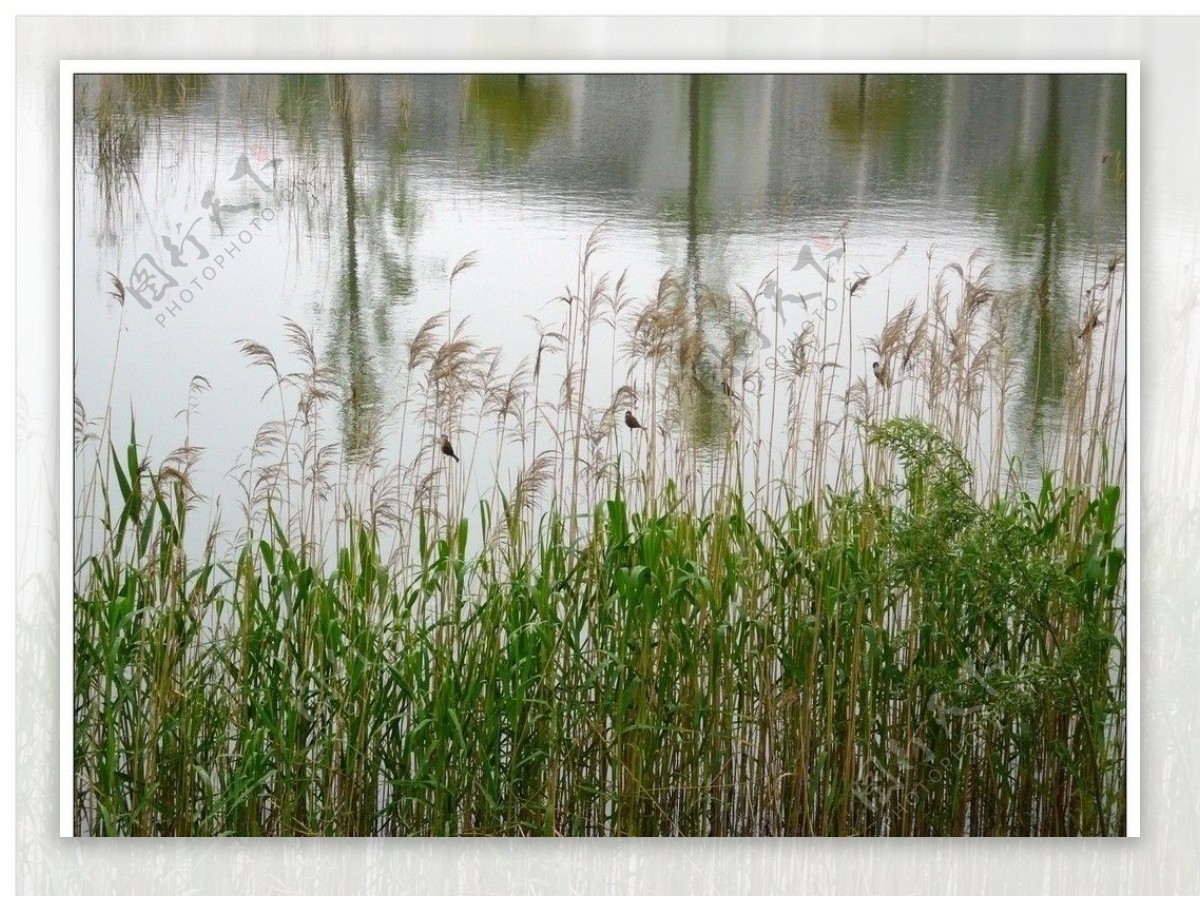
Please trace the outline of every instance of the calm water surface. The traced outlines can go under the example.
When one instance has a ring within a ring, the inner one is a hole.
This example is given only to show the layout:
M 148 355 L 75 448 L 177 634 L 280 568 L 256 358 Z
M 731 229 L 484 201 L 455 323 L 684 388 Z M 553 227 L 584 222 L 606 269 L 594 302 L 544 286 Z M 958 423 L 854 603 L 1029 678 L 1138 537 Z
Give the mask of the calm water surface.
M 807 325 L 839 338 L 830 359 L 847 383 L 870 378 L 874 356 L 866 343 L 909 299 L 927 303 L 931 281 L 949 263 L 991 265 L 989 284 L 1018 309 L 1008 348 L 1021 365 L 1005 424 L 1008 447 L 1028 473 L 1054 463 L 1063 416 L 1063 366 L 1086 288 L 1125 247 L 1125 86 L 1122 76 L 439 76 L 106 76 L 79 79 L 76 88 L 75 218 L 75 393 L 91 417 L 112 403 L 116 442 L 124 441 L 134 408 L 139 441 L 159 460 L 186 438 L 204 449 L 196 490 L 229 506 L 241 496 L 230 471 L 242 465 L 262 423 L 280 412 L 268 371 L 250 368 L 236 341 L 249 338 L 271 348 L 284 371 L 301 367 L 285 341 L 285 318 L 313 332 L 321 362 L 332 367 L 338 395 L 322 421 L 327 441 L 365 455 L 364 408 L 393 408 L 405 391 L 408 340 L 428 317 L 449 307 L 481 345 L 500 347 L 505 370 L 537 353 L 539 329 L 558 325 L 565 291 L 576 291 L 580 253 L 590 232 L 607 223 L 591 270 L 625 276 L 625 291 L 636 300 L 652 296 L 664 271 L 675 271 L 692 292 L 766 291 L 752 348 L 769 357 Z M 605 408 L 628 377 L 625 360 L 588 384 L 588 403 Z M 467 466 L 480 494 L 497 478 L 490 461 Z M 419 447 L 383 440 L 386 461 L 408 463 Z M 612 357 L 611 329 L 596 329 L 593 357 Z M 109 297 L 112 273 L 128 286 L 125 310 Z M 198 374 L 212 387 L 189 406 L 189 388 Z M 476 264 L 449 281 L 455 264 L 473 251 Z M 848 287 L 869 277 L 846 304 Z

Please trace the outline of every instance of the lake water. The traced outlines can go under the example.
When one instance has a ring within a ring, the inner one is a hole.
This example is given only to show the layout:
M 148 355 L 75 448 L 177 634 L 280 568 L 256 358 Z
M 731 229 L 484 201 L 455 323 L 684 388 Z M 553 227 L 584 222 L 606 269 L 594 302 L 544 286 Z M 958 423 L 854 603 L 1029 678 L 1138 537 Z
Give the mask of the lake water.
M 303 367 L 286 340 L 285 318 L 312 332 L 331 396 L 319 418 L 320 441 L 341 447 L 344 470 L 368 457 L 415 467 L 436 464 L 438 426 L 413 427 L 403 445 L 391 430 L 379 439 L 369 424 L 381 417 L 393 429 L 407 390 L 408 342 L 428 318 L 446 310 L 483 347 L 498 347 L 500 375 L 538 357 L 539 333 L 555 330 L 571 310 L 559 297 L 589 292 L 604 272 L 636 303 L 654 296 L 664 273 L 672 270 L 695 307 L 746 306 L 737 286 L 759 296 L 745 353 L 722 357 L 721 340 L 692 360 L 691 378 L 706 396 L 731 387 L 773 400 L 752 421 L 766 456 L 795 414 L 769 376 L 791 339 L 812 333 L 812 351 L 830 367 L 828 394 L 843 398 L 855 382 L 874 390 L 872 338 L 912 299 L 920 315 L 947 264 L 990 266 L 987 282 L 1011 311 L 1004 349 L 1015 365 L 1000 457 L 1019 460 L 1027 482 L 1060 458 L 1069 406 L 1066 363 L 1093 289 L 1116 259 L 1109 294 L 1122 296 L 1125 225 L 1125 84 L 1122 76 L 585 75 L 257 76 L 94 76 L 77 80 L 74 177 L 75 393 L 90 418 L 112 406 L 114 441 L 124 444 L 135 411 L 138 440 L 157 461 L 186 440 L 204 449 L 193 482 L 210 507 L 234 507 L 242 495 L 235 476 L 264 422 L 283 413 L 270 371 L 252 367 L 237 340 L 252 340 L 272 350 L 283 373 Z M 717 457 L 727 443 L 707 423 L 704 402 L 652 417 L 646 367 L 621 332 L 595 325 L 584 402 L 621 445 L 636 453 L 610 407 L 633 409 L 666 442 L 678 431 Z M 464 462 L 463 506 L 532 458 L 530 445 L 491 450 L 501 425 L 489 418 L 450 421 Z M 566 358 L 546 352 L 537 390 L 550 403 L 562 395 Z M 587 283 L 578 276 L 583 244 L 604 224 Z M 1114 379 L 1124 379 L 1123 338 L 1111 324 Z M 113 274 L 127 290 L 124 308 L 111 298 Z M 208 387 L 188 401 L 198 375 Z M 450 276 L 469 252 L 474 264 Z

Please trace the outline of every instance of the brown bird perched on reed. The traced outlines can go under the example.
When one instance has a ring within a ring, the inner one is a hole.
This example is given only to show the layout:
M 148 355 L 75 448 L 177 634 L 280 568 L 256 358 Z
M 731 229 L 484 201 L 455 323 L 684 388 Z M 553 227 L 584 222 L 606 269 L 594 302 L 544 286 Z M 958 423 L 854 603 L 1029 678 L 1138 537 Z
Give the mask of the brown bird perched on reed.
M 1090 336 L 1094 330 L 1099 327 L 1103 327 L 1104 322 L 1097 309 L 1092 309 L 1089 314 L 1078 334 L 1078 339 L 1083 340 Z
M 626 410 L 624 420 L 627 427 L 632 430 L 637 429 L 644 429 L 638 420 L 630 410 Z
M 872 368 L 873 372 L 876 379 L 880 385 L 885 387 L 890 386 L 887 368 L 878 361 L 873 361 Z
M 441 442 L 441 453 L 459 462 L 459 458 L 455 453 L 448 436 L 444 435 L 443 434 Z

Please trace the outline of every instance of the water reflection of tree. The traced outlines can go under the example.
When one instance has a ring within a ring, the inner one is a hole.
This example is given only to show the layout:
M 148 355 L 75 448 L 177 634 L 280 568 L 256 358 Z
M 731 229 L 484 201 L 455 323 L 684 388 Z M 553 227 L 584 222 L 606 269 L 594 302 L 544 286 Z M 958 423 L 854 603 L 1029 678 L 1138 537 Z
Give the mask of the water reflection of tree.
M 1022 432 L 1018 433 L 1021 457 L 1032 459 L 1041 457 L 1042 434 L 1057 418 L 1062 407 L 1071 348 L 1069 328 L 1071 313 L 1061 267 L 1067 228 L 1063 219 L 1063 187 L 1070 164 L 1062 139 L 1062 75 L 1050 75 L 1047 90 L 1047 108 L 1041 138 L 1031 153 L 1018 155 L 996 183 L 982 195 L 997 216 L 1005 245 L 1014 258 L 1036 260 L 1028 281 L 1010 292 L 1010 317 L 1016 355 L 1022 360 L 1022 380 L 1017 396 L 1015 418 Z
M 746 323 L 730 313 L 730 304 L 720 293 L 704 287 L 701 237 L 708 236 L 713 243 L 721 234 L 714 224 L 712 194 L 714 158 L 718 141 L 716 133 L 716 106 L 724 85 L 722 75 L 687 75 L 688 104 L 687 119 L 687 185 L 684 209 L 686 236 L 685 285 L 694 313 L 694 338 L 683 340 L 676 375 L 680 388 L 681 421 L 694 445 L 719 446 L 724 444 L 730 425 L 729 398 L 718 386 L 730 378 L 722 369 L 725 354 L 716 346 L 738 340 L 733 331 L 744 328 Z
M 289 139 L 292 152 L 299 154 L 319 152 L 319 138 L 328 126 L 332 113 L 336 111 L 338 83 L 346 83 L 345 77 L 320 74 L 282 74 L 277 80 L 278 98 L 276 113 Z
M 360 458 L 373 449 L 382 395 L 377 368 L 382 352 L 392 343 L 391 310 L 397 302 L 409 302 L 416 289 L 411 250 L 419 223 L 418 207 L 407 185 L 405 153 L 408 141 L 407 101 L 402 83 L 374 76 L 365 79 L 343 75 L 288 75 L 279 77 L 276 112 L 288 138 L 293 193 L 307 212 L 306 229 L 342 245 L 344 259 L 334 287 L 329 326 L 329 364 L 337 373 L 342 386 L 341 425 L 344 448 L 350 458 Z M 357 169 L 357 158 L 365 144 L 370 157 L 384 156 L 385 164 L 362 175 Z M 399 120 L 384 126 L 383 94 L 400 102 Z M 331 131 L 341 152 L 330 152 L 326 140 Z M 375 130 L 364 132 L 364 122 L 373 122 Z M 301 203 L 300 197 L 318 201 Z
M 408 171 L 409 124 L 407 87 L 403 82 L 386 81 L 398 105 L 396 120 L 378 137 L 386 152 L 386 160 L 381 170 L 373 173 L 365 194 L 360 197 L 362 211 L 360 233 L 366 245 L 368 257 L 377 270 L 378 283 L 377 288 L 378 300 L 374 304 L 373 326 L 376 340 L 382 350 L 392 344 L 390 311 L 397 302 L 408 302 L 416 293 L 416 279 L 412 262 L 414 245 L 421 221 L 420 206 L 409 184 Z M 384 118 L 381 108 L 370 110 L 377 120 Z M 370 83 L 377 88 L 383 79 L 375 78 Z
M 467 122 L 486 163 L 518 164 L 527 160 L 538 142 L 553 127 L 566 121 L 570 112 L 570 101 L 564 88 L 557 76 L 499 75 L 473 75 L 466 81 L 466 108 Z
M 144 147 L 146 123 L 143 116 L 134 114 L 124 102 L 123 93 L 116 79 L 101 76 L 93 110 L 94 132 L 90 135 L 95 139 L 84 143 L 85 151 L 76 156 L 80 163 L 90 162 L 93 168 L 102 205 L 105 235 L 118 236 L 124 229 L 125 198 L 132 194 L 141 199 L 137 173 Z M 77 123 L 85 118 L 81 113 L 85 106 L 87 85 L 77 83 L 78 101 Z M 92 158 L 88 160 L 86 151 L 94 147 Z
M 947 89 L 946 76 L 902 74 L 884 75 L 861 75 L 843 81 L 838 79 L 828 95 L 827 119 L 831 135 L 847 145 L 886 157 L 896 173 L 910 177 L 918 176 L 917 164 L 923 157 L 933 134 L 948 123 L 942 121 L 940 97 Z
M 127 228 L 124 222 L 125 201 L 134 196 L 143 212 L 147 212 L 137 174 L 149 136 L 157 136 L 157 144 L 163 154 L 162 124 L 165 118 L 187 119 L 209 87 L 210 76 L 202 74 L 138 74 L 102 75 L 95 80 L 77 79 L 75 125 L 86 141 L 79 161 L 89 163 L 95 174 L 102 203 L 106 234 L 118 240 Z M 166 155 L 160 155 L 158 165 L 168 167 L 176 163 Z
M 211 75 L 199 73 L 181 74 L 129 73 L 120 76 L 126 96 L 133 111 L 144 116 L 186 115 L 199 99 L 210 81 Z
M 378 404 L 378 387 L 372 359 L 365 336 L 362 318 L 362 294 L 359 275 L 358 238 L 359 199 L 355 176 L 354 110 L 350 87 L 345 76 L 337 75 L 332 82 L 340 137 L 345 211 L 345 258 L 342 277 L 338 280 L 331 335 L 331 350 L 345 387 L 341 409 L 343 441 L 348 458 L 361 458 L 372 447 L 375 421 L 374 410 Z

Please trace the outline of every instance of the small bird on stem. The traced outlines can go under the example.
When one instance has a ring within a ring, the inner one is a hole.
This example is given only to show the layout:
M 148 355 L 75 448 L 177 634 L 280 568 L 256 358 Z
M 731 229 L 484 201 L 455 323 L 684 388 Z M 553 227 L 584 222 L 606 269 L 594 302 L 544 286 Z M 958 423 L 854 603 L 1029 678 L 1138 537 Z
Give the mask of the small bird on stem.
M 459 459 L 452 446 L 448 436 L 444 435 L 443 434 L 440 447 L 442 454 L 447 456 L 459 463 Z
M 1085 340 L 1099 327 L 1103 327 L 1105 321 L 1100 316 L 1098 309 L 1092 309 L 1086 319 L 1078 334 L 1079 340 Z
M 873 372 L 876 379 L 880 385 L 885 387 L 889 386 L 889 380 L 887 368 L 878 361 L 873 361 L 872 368 Z
M 638 420 L 630 410 L 626 410 L 624 420 L 627 427 L 632 430 L 637 429 L 644 429 Z

